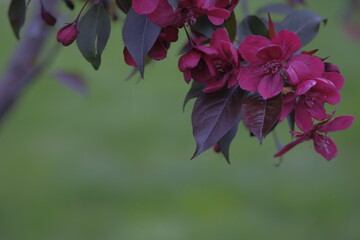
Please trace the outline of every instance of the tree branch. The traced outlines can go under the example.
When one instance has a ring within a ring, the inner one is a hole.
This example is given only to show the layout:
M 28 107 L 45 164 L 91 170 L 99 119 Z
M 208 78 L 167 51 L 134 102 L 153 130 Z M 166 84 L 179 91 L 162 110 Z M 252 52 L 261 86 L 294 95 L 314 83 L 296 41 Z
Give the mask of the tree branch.
M 39 57 L 45 46 L 46 41 L 50 34 L 50 28 L 44 22 L 41 17 L 40 10 L 40 4 L 35 4 L 35 1 L 33 7 L 37 10 L 34 10 L 33 15 L 25 30 L 25 32 L 21 39 L 7 68 L 4 72 L 3 76 L 0 77 L 0 125 L 4 120 L 4 119 L 12 108 L 28 85 L 36 79 L 43 70 L 38 63 Z M 46 1 L 46 6 L 48 10 L 53 12 L 56 8 L 57 4 L 60 0 L 53 0 L 49 1 Z

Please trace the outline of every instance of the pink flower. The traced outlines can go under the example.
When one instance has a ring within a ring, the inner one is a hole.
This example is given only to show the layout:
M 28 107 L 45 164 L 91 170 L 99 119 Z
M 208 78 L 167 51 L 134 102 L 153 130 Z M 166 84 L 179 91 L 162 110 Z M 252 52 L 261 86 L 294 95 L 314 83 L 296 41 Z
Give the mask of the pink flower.
M 206 85 L 204 92 L 213 92 L 221 89 L 226 85 L 230 88 L 237 84 L 237 77 L 241 68 L 241 60 L 239 54 L 231 42 L 225 29 L 220 28 L 215 31 L 211 39 L 210 45 L 209 47 L 203 46 L 196 46 L 182 56 L 179 61 L 179 67 L 180 71 L 184 72 L 184 77 L 187 84 L 192 79 L 195 81 L 205 83 Z
M 296 135 L 296 139 L 292 142 L 284 146 L 279 152 L 274 155 L 274 157 L 278 157 L 283 155 L 297 145 L 305 141 L 313 140 L 315 151 L 322 155 L 325 159 L 330 160 L 336 156 L 338 152 L 336 145 L 330 137 L 326 136 L 327 133 L 335 131 L 344 130 L 351 126 L 355 118 L 352 116 L 341 116 L 331 120 L 333 116 L 332 114 L 329 118 L 324 121 L 312 126 L 309 130 L 304 129 L 300 129 L 304 132 L 303 133 L 297 132 L 290 132 L 295 135 Z M 320 133 L 326 133 L 324 135 Z
M 140 15 L 146 14 L 153 23 L 162 27 L 171 26 L 181 27 L 185 25 L 193 25 L 196 21 L 196 19 L 206 14 L 211 22 L 216 25 L 221 25 L 224 21 L 230 17 L 231 12 L 238 2 L 238 0 L 190 0 L 179 0 L 178 7 L 174 10 L 167 0 L 133 0 L 133 7 L 135 12 Z
M 69 24 L 68 24 L 59 30 L 57 34 L 57 41 L 61 43 L 65 46 L 69 46 L 71 44 L 76 40 L 77 36 L 79 33 L 77 26 L 78 23 L 77 20 L 73 22 Z
M 243 42 L 240 44 L 239 49 L 241 55 L 248 64 L 248 65 L 243 68 L 239 75 L 238 80 L 241 88 L 250 91 L 257 91 L 266 99 L 276 96 L 281 92 L 284 86 L 284 66 L 291 56 L 300 49 L 301 43 L 299 38 L 295 33 L 285 30 L 282 31 L 271 40 L 261 36 L 251 35 L 245 38 Z
M 295 121 L 298 127 L 302 129 L 310 129 L 312 126 L 312 118 L 321 121 L 328 117 L 323 104 L 328 103 L 334 105 L 341 101 L 341 96 L 338 91 L 342 88 L 344 81 L 342 75 L 336 72 L 324 72 L 324 64 L 321 59 L 316 57 L 302 54 L 292 57 L 285 68 L 290 87 L 292 87 L 294 92 L 290 92 L 283 96 L 283 108 L 280 121 L 284 120 L 287 115 L 295 109 Z

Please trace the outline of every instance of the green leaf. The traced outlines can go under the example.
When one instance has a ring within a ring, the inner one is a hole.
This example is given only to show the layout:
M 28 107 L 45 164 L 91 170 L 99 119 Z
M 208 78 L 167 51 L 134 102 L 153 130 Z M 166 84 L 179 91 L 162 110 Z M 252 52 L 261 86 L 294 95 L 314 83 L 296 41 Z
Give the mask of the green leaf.
M 233 11 L 229 19 L 228 18 L 224 24 L 224 28 L 225 27 L 229 35 L 229 37 L 232 43 L 235 40 L 237 31 L 237 25 L 236 18 L 234 13 Z
M 86 60 L 91 63 L 93 67 L 97 70 L 100 66 L 101 62 L 101 55 L 108 41 L 111 29 L 111 25 L 109 16 L 105 8 L 101 5 L 95 5 L 84 15 L 79 24 L 79 34 L 77 38 L 77 44 L 79 49 Z
M 8 12 L 8 17 L 12 28 L 17 39 L 19 39 L 19 33 L 21 28 L 24 24 L 25 23 L 26 11 L 26 4 L 25 0 L 12 0 L 9 7 Z
M 239 25 L 237 31 L 238 41 L 242 42 L 246 36 L 253 35 L 260 35 L 266 37 L 268 37 L 268 30 L 264 23 L 261 19 L 256 16 L 247 16 Z

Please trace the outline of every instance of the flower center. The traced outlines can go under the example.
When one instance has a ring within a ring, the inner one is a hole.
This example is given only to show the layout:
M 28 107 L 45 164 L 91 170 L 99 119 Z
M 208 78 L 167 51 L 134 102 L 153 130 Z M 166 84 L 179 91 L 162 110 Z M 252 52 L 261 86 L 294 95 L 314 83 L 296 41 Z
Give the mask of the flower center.
M 182 18 L 183 20 L 184 26 L 188 27 L 193 25 L 197 22 L 196 21 L 195 13 L 190 10 L 186 8 L 182 8 L 181 13 Z
M 214 66 L 217 72 L 222 72 L 222 73 L 226 72 L 230 72 L 232 68 L 232 65 L 227 62 L 225 62 L 220 59 L 216 59 L 214 62 Z
M 277 60 L 273 60 L 269 62 L 268 62 L 262 66 L 262 70 L 266 73 L 276 73 L 282 68 L 282 64 Z
M 312 108 L 315 104 L 315 103 L 320 101 L 321 102 L 322 95 L 320 93 L 316 92 L 308 92 L 307 94 L 306 92 L 305 99 L 305 103 L 308 107 Z

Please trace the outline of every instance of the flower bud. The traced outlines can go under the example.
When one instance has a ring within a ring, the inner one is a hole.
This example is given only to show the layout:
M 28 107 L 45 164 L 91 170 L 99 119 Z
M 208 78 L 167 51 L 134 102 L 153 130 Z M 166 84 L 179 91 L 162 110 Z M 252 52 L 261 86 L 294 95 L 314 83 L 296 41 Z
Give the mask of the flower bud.
M 220 146 L 218 144 L 214 144 L 216 145 L 213 145 L 213 148 L 214 152 L 219 153 L 221 152 Z
M 61 43 L 65 46 L 68 46 L 74 42 L 78 35 L 79 31 L 77 27 L 77 21 L 75 21 L 65 26 L 58 31 L 57 36 L 57 41 Z
M 57 20 L 51 13 L 46 10 L 41 0 L 41 16 L 45 23 L 49 25 L 50 26 L 54 26 L 56 24 Z

